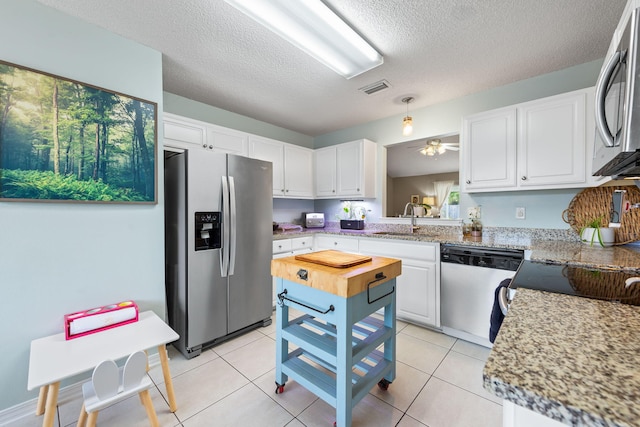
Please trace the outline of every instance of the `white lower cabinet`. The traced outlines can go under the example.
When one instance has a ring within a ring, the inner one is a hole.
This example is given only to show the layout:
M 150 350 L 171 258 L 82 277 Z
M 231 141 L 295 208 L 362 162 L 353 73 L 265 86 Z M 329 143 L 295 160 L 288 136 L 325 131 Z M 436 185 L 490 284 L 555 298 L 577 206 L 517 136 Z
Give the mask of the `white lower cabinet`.
M 565 424 L 535 412 L 506 400 L 503 400 L 503 427 L 559 427 L 566 426 Z
M 348 237 L 329 235 L 316 235 L 314 241 L 314 250 L 327 250 L 331 249 L 346 252 L 355 253 L 359 253 L 359 242 L 357 237 Z
M 279 240 L 273 241 L 273 258 L 287 257 L 306 252 L 332 249 L 351 253 L 400 259 L 402 263 L 402 274 L 396 278 L 397 291 L 396 298 L 396 317 L 420 325 L 437 328 L 441 327 L 440 320 L 440 252 L 439 243 L 401 241 L 397 240 L 372 238 L 362 238 L 322 234 L 317 234 L 313 237 L 305 237 Z M 274 307 L 276 302 L 275 285 L 274 279 Z
M 273 241 L 273 259 L 281 258 L 298 255 L 299 254 L 311 252 L 313 247 L 313 236 L 308 237 L 301 237 L 288 239 L 276 240 Z M 277 301 L 276 292 L 276 278 L 272 277 L 272 284 L 273 306 L 275 307 Z
M 440 328 L 440 258 L 439 243 L 418 243 L 380 239 L 360 239 L 359 246 L 360 253 L 367 255 L 375 255 L 400 259 L 402 263 L 402 274 L 395 279 L 397 284 L 396 305 L 396 317 L 410 322 L 432 327 Z

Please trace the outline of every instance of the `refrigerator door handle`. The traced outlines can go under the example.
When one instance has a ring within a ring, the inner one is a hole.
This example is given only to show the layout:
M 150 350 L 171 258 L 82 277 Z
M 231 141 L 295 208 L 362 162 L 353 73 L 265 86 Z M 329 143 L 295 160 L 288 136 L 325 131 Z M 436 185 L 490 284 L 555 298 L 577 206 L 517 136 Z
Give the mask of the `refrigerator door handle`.
M 222 176 L 222 232 L 223 230 L 222 249 L 220 253 L 221 277 L 228 277 L 229 261 L 229 252 L 230 216 L 229 186 L 226 176 Z
M 231 276 L 233 275 L 235 270 L 236 252 L 237 244 L 236 246 L 237 226 L 237 216 L 235 184 L 233 176 L 228 176 L 229 184 L 229 189 L 230 211 L 231 226 L 230 235 L 229 264 L 229 268 L 228 275 Z

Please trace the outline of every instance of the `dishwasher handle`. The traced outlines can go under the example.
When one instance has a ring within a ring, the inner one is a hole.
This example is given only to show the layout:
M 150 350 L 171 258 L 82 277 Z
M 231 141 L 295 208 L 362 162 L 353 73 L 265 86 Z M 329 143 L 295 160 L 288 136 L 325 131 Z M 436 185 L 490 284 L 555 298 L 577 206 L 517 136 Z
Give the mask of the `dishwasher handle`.
M 508 309 L 508 307 L 510 302 L 508 298 L 508 288 L 506 287 L 502 287 L 499 289 L 498 296 L 498 303 L 500 307 L 502 313 L 506 316 Z

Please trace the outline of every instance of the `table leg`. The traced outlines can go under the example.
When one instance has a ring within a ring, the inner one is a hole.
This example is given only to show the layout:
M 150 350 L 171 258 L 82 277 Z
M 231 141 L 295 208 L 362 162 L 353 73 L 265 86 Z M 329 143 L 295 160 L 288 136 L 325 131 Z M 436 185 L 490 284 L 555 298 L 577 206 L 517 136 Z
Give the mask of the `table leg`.
M 338 314 L 336 336 L 336 354 L 337 358 L 336 371 L 336 427 L 350 427 L 352 423 L 352 417 L 353 387 L 352 380 L 353 358 L 352 339 L 353 341 L 353 327 L 351 306 L 351 302 L 345 303 L 346 299 L 340 299 L 340 301 L 336 301 L 336 311 Z
M 165 344 L 158 346 L 158 351 L 160 358 L 162 369 L 169 405 L 171 412 L 175 412 L 177 409 L 177 405 L 175 399 L 175 394 L 172 380 L 169 365 L 168 357 Z
M 289 378 L 282 371 L 282 366 L 288 359 L 289 348 L 288 341 L 282 338 L 282 331 L 289 325 L 289 308 L 287 305 L 276 302 L 276 372 L 275 378 L 276 388 L 276 393 L 282 393 L 284 389 L 282 388 Z M 277 292 L 280 293 L 284 290 L 283 278 L 277 278 Z
M 44 414 L 47 396 L 48 389 L 48 385 L 40 387 L 39 395 L 36 410 L 36 415 L 39 416 Z
M 57 402 L 60 384 L 60 382 L 56 382 L 48 386 L 48 390 L 46 393 L 47 396 L 43 422 L 43 427 L 53 427 L 56 413 Z

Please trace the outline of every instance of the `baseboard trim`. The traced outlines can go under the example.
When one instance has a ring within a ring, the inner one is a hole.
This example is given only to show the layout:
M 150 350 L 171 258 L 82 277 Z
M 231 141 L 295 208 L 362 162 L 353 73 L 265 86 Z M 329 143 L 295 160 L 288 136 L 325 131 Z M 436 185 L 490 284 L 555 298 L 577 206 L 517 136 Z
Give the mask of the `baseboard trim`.
M 28 417 L 34 417 L 38 399 L 37 397 L 1 411 L 0 412 L 0 426 L 7 426 Z M 59 402 L 70 400 L 80 399 L 82 395 L 82 385 L 83 381 L 72 384 L 60 389 L 58 397 Z M 153 353 L 148 356 L 149 368 L 160 365 L 160 359 L 158 353 Z

